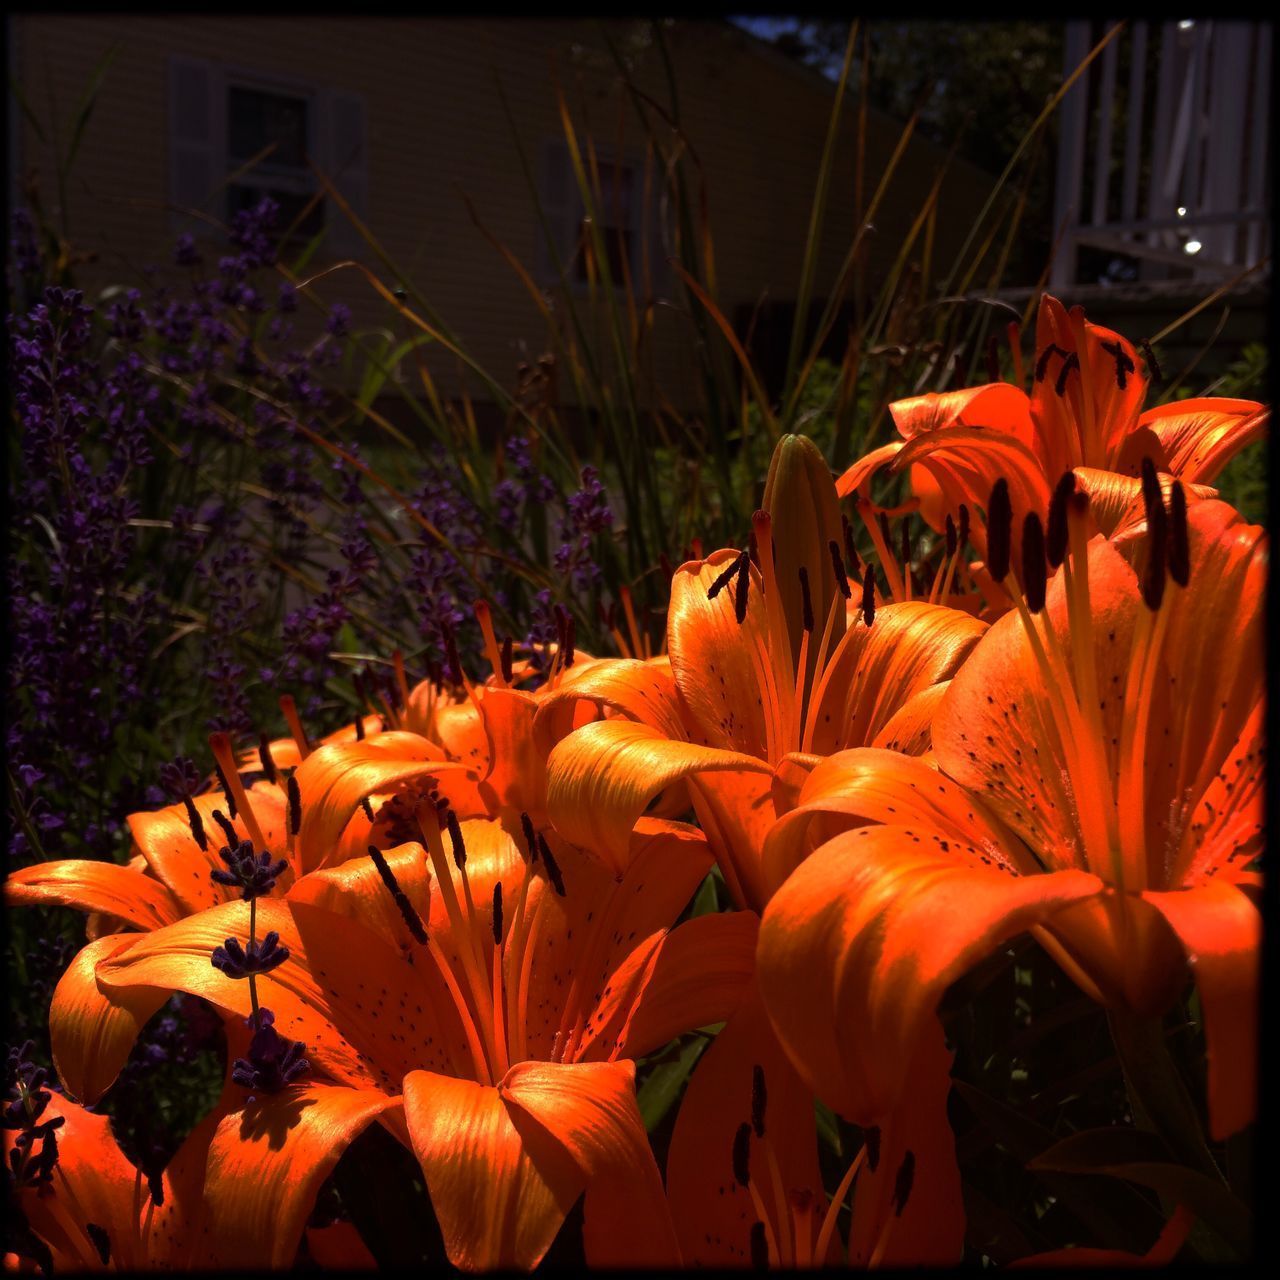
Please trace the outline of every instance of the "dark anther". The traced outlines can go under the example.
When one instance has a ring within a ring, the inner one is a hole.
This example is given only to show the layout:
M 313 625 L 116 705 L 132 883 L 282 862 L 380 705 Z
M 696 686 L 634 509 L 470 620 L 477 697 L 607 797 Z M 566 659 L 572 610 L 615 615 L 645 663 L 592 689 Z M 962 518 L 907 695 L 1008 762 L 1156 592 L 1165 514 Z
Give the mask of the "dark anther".
M 957 532 L 958 546 L 961 550 L 968 545 L 970 528 L 970 519 L 968 507 L 965 503 L 960 503 L 958 509 L 958 527 Z
M 1000 477 L 993 487 L 987 506 L 987 568 L 996 582 L 1003 582 L 1009 572 L 1011 556 L 1012 512 L 1007 481 Z
M 236 844 L 241 837 L 228 818 L 219 810 L 215 809 L 211 814 L 220 827 L 229 843 Z
M 272 930 L 260 941 L 252 940 L 246 950 L 235 937 L 228 937 L 223 944 L 215 948 L 211 956 L 211 965 L 232 979 L 245 979 L 252 975 L 268 973 L 283 964 L 290 956 L 288 947 L 279 945 L 279 933 Z
M 754 1064 L 752 1078 L 751 1108 L 751 1124 L 757 1137 L 762 1139 L 765 1135 L 765 1118 L 767 1103 L 767 1092 L 764 1072 L 762 1065 Z
M 450 807 L 446 816 L 446 825 L 450 838 L 454 863 L 458 870 L 462 871 L 465 866 L 467 858 L 467 853 L 464 840 L 456 814 Z
M 1060 397 L 1065 395 L 1067 380 L 1070 373 L 1073 369 L 1078 370 L 1080 366 L 1079 355 L 1073 351 L 1065 360 L 1060 370 L 1055 386 L 1055 393 Z
M 1186 496 L 1181 482 L 1175 480 L 1170 491 L 1170 533 L 1168 547 L 1168 568 L 1170 577 L 1181 587 L 1187 586 L 1190 572 L 1189 543 Z
M 904 519 L 901 529 L 900 547 L 901 551 L 901 558 L 904 566 L 909 565 L 911 560 L 912 548 L 909 525 L 909 521 Z
M 536 863 L 538 856 L 538 850 L 536 833 L 531 820 L 527 812 L 522 812 L 520 816 L 522 831 L 527 847 L 530 864 Z
M 566 668 L 573 665 L 575 660 L 576 619 L 571 615 L 567 615 L 565 623 L 564 664 Z
M 861 605 L 861 611 L 865 625 L 869 627 L 873 624 L 875 613 L 875 579 L 873 566 L 868 564 L 865 569 Z
M 1041 382 L 1046 375 L 1050 356 L 1055 353 L 1064 358 L 1069 355 L 1063 348 L 1051 343 L 1045 349 L 1038 358 L 1035 367 L 1035 382 Z
M 878 1166 L 880 1158 L 881 1138 L 881 1130 L 877 1125 L 866 1129 L 864 1135 L 867 1153 L 867 1161 L 869 1170 L 874 1173 Z
M 750 1247 L 751 1264 L 754 1270 L 766 1271 L 769 1269 L 767 1236 L 764 1223 L 758 1220 L 752 1223 L 750 1230 Z
M 282 859 L 272 862 L 270 852 L 264 851 L 256 856 L 250 840 L 243 840 L 233 847 L 224 847 L 218 853 L 228 870 L 214 869 L 209 874 L 215 882 L 226 886 L 240 889 L 242 899 L 248 901 L 270 892 L 275 886 L 276 881 L 287 869 L 287 862 Z
M 1044 531 L 1039 517 L 1035 512 L 1029 512 L 1024 519 L 1022 539 L 1022 572 L 1023 588 L 1028 609 L 1033 614 L 1037 614 L 1044 608 L 1046 592 L 1046 568 Z
M 748 553 L 744 551 L 738 562 L 738 568 L 734 591 L 735 616 L 738 623 L 742 624 L 746 617 L 750 579 L 750 558 Z
M 955 555 L 957 548 L 957 534 L 955 522 L 950 514 L 947 514 L 945 522 L 946 553 L 949 559 Z
M 364 718 L 362 714 L 358 713 L 354 720 L 354 732 L 356 741 L 363 741 L 365 737 Z
M 842 515 L 842 528 L 845 550 L 849 566 L 849 574 L 856 579 L 860 577 L 860 561 L 856 548 L 852 525 L 846 516 Z
M 390 893 L 400 912 L 410 933 L 418 943 L 427 944 L 428 936 L 420 916 L 407 896 L 400 887 L 383 853 L 376 846 L 370 845 L 367 850 L 384 884 Z
M 300 830 L 302 816 L 301 805 L 300 788 L 295 774 L 291 774 L 288 780 L 287 787 L 289 833 L 296 836 Z
M 278 775 L 271 753 L 268 736 L 264 731 L 259 737 L 259 756 L 266 779 L 270 784 L 276 784 Z
M 1059 479 L 1049 504 L 1046 543 L 1048 563 L 1054 569 L 1058 568 L 1066 558 L 1069 536 L 1067 513 L 1067 504 L 1076 487 L 1076 478 L 1073 471 L 1067 471 Z
M 829 541 L 828 546 L 830 557 L 838 588 L 842 595 L 847 601 L 851 596 L 851 590 L 843 560 L 841 556 L 838 543 L 834 539 Z
M 739 570 L 740 558 L 736 558 L 714 580 L 708 590 L 707 600 L 713 600 L 729 583 Z
M 492 904 L 492 927 L 495 946 L 501 947 L 502 942 L 503 926 L 503 900 L 502 885 L 500 881 L 494 885 Z
M 743 1187 L 749 1186 L 750 1178 L 750 1147 L 751 1125 L 744 1121 L 736 1130 L 732 1150 L 732 1164 L 734 1179 Z
M 203 827 L 203 823 L 199 812 L 190 795 L 186 795 L 183 799 L 192 836 L 202 851 L 208 851 L 208 839 Z
M 802 597 L 802 624 L 805 631 L 811 633 L 814 629 L 814 617 L 807 568 L 800 565 L 799 575 Z
M 1160 366 L 1149 341 L 1145 339 L 1140 339 L 1138 344 L 1146 362 L 1148 370 L 1148 376 L 1157 386 L 1163 383 L 1164 377 Z
M 989 382 L 999 382 L 1001 374 L 998 349 L 999 337 L 998 333 L 992 333 L 988 339 L 986 349 L 986 359 Z
M 1119 389 L 1123 391 L 1126 387 L 1128 373 L 1136 372 L 1136 366 L 1124 350 L 1119 341 L 1112 343 L 1101 343 L 1103 351 L 1112 356 L 1116 364 L 1116 378 Z
M 1158 506 L 1163 507 L 1163 496 L 1160 488 L 1157 470 L 1153 461 L 1149 456 L 1144 456 L 1141 461 L 1140 473 L 1141 477 L 1141 489 L 1148 521 L 1152 518 L 1152 510 Z
M 900 1217 L 907 1203 L 913 1186 L 915 1163 L 914 1153 L 908 1149 L 904 1155 L 902 1162 L 896 1174 L 893 1195 L 893 1200 L 895 1215 Z
M 274 1029 L 274 1013 L 265 1007 L 259 1011 L 259 1021 L 251 1041 L 247 1058 L 236 1059 L 233 1065 L 232 1079 L 236 1084 L 266 1093 L 276 1093 L 310 1071 L 310 1062 L 303 1056 L 305 1045 L 282 1036 Z
M 104 1267 L 109 1263 L 111 1251 L 110 1240 L 108 1233 L 105 1228 L 96 1223 L 86 1221 L 85 1226 L 86 1232 L 90 1238 Z
M 375 815 L 368 797 L 362 797 L 360 802 L 363 810 L 368 820 L 371 824 L 375 822 Z
M 226 799 L 230 817 L 234 819 L 237 815 L 236 801 L 230 787 L 229 782 L 220 764 L 215 758 L 214 767 L 222 791 Z
M 504 638 L 500 654 L 501 673 L 505 682 L 511 683 L 513 676 L 513 639 L 509 635 Z
M 565 897 L 565 888 L 561 872 L 548 844 L 544 836 L 539 832 L 537 839 L 539 853 L 546 867 L 548 875 L 558 896 Z
M 878 521 L 884 544 L 886 549 L 891 546 L 891 532 L 887 516 L 884 512 L 880 512 L 878 516 Z
M 1140 585 L 1142 597 L 1147 607 L 1154 611 L 1159 609 L 1163 598 L 1166 576 L 1168 532 L 1168 521 L 1162 501 L 1157 501 L 1155 505 L 1148 505 L 1147 517 L 1148 531 L 1146 563 Z
M 164 1206 L 164 1189 L 162 1171 L 158 1168 L 154 1168 L 146 1172 L 150 1196 L 153 1207 L 160 1208 Z

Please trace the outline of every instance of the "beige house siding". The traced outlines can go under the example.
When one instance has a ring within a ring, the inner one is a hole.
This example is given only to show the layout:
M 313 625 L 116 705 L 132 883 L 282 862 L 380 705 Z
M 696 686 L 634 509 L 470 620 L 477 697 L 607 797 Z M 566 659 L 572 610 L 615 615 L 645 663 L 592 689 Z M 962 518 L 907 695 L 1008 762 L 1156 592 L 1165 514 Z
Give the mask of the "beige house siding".
M 644 135 L 595 24 L 560 21 L 26 15 L 14 20 L 17 76 L 37 116 L 57 118 L 62 133 L 102 54 L 117 46 L 69 181 L 67 200 L 72 241 L 100 254 L 85 284 L 129 283 L 143 263 L 167 263 L 174 228 L 169 210 L 168 59 L 174 55 L 200 58 L 262 75 L 363 96 L 367 123 L 367 220 L 387 250 L 481 365 L 509 388 L 518 362 L 548 348 L 545 323 L 520 281 L 472 223 L 460 191 L 466 192 L 487 230 L 537 274 L 541 232 L 495 83 L 503 85 L 521 146 L 537 176 L 546 144 L 562 136 L 554 86 L 558 76 L 576 125 L 612 151 L 622 122 L 623 154 L 644 157 Z M 672 23 L 665 32 L 674 67 L 683 131 L 705 171 L 720 304 L 727 315 L 767 294 L 778 302 L 795 298 L 813 189 L 832 102 L 832 86 L 724 22 Z M 878 216 L 867 262 L 871 276 L 888 266 L 944 155 L 928 142 L 913 141 Z M 845 110 L 816 284 L 819 297 L 831 284 L 857 223 L 854 202 L 855 114 Z M 651 358 L 654 377 L 677 407 L 691 399 L 690 321 L 675 309 L 660 306 L 655 313 Z M 990 178 L 958 162 L 947 179 L 936 247 L 939 262 L 949 262 L 989 188 Z M 403 325 L 352 271 L 315 286 L 324 302 L 345 301 L 355 312 L 357 326 Z M 645 44 L 643 24 L 610 23 L 609 34 L 632 50 L 636 83 L 664 106 L 670 100 L 658 50 Z M 902 126 L 873 116 L 867 130 L 863 200 L 870 197 Z M 56 205 L 53 153 L 27 125 L 21 132 L 19 164 L 38 169 L 45 204 Z M 456 360 L 429 348 L 428 363 L 447 391 L 457 391 Z

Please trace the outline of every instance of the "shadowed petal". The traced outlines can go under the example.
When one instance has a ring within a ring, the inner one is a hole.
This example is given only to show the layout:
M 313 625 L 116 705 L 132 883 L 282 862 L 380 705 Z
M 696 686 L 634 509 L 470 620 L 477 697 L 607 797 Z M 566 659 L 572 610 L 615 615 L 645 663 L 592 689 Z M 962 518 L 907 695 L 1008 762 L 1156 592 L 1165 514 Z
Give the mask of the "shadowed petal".
M 220 1121 L 209 1148 L 205 1194 L 211 1265 L 221 1268 L 291 1267 L 306 1221 L 314 1206 L 316 1193 L 352 1140 L 395 1101 L 380 1091 L 310 1083 L 249 1100 Z

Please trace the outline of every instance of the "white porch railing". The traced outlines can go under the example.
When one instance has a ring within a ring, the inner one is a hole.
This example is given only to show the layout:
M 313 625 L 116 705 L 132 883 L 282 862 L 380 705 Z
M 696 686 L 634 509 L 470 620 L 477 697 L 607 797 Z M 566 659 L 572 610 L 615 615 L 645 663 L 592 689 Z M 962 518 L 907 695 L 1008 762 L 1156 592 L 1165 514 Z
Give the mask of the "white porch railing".
M 1110 42 L 1063 99 L 1060 109 L 1060 140 L 1055 189 L 1055 226 L 1061 236 L 1050 277 L 1055 289 L 1085 282 L 1079 271 L 1079 246 L 1093 246 L 1138 260 L 1141 280 L 1227 279 L 1263 259 L 1269 248 L 1271 23 L 1196 19 L 1155 23 L 1135 21 Z M 1080 20 L 1066 24 L 1064 74 L 1074 71 L 1109 25 Z

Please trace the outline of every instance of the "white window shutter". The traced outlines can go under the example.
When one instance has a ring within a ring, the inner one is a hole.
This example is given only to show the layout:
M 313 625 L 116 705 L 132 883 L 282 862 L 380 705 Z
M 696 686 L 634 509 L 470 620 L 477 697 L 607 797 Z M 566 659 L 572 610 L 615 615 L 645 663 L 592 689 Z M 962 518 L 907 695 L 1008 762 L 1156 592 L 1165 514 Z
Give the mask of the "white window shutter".
M 225 124 L 219 111 L 220 75 L 212 64 L 204 60 L 171 56 L 169 60 L 169 198 L 173 206 L 172 221 L 175 231 L 208 229 L 206 225 L 191 217 L 184 210 L 197 209 L 207 213 L 219 213 L 211 207 L 213 194 L 224 175 L 220 172 L 224 162 L 220 141 L 225 135 Z
M 318 136 L 317 161 L 325 175 L 362 222 L 367 222 L 369 177 L 367 113 L 364 96 L 340 91 L 325 91 L 320 96 L 321 129 Z M 330 199 L 326 204 L 326 252 L 339 258 L 358 258 L 367 248 L 362 236 L 345 213 Z
M 556 258 L 558 254 L 559 264 L 572 277 L 571 257 L 576 247 L 581 218 L 580 197 L 573 176 L 568 148 L 561 140 L 548 140 L 543 149 L 538 195 L 541 211 L 555 245 L 554 256 L 548 245 L 541 223 L 536 227 L 539 275 L 545 284 L 559 283 L 560 278 Z

